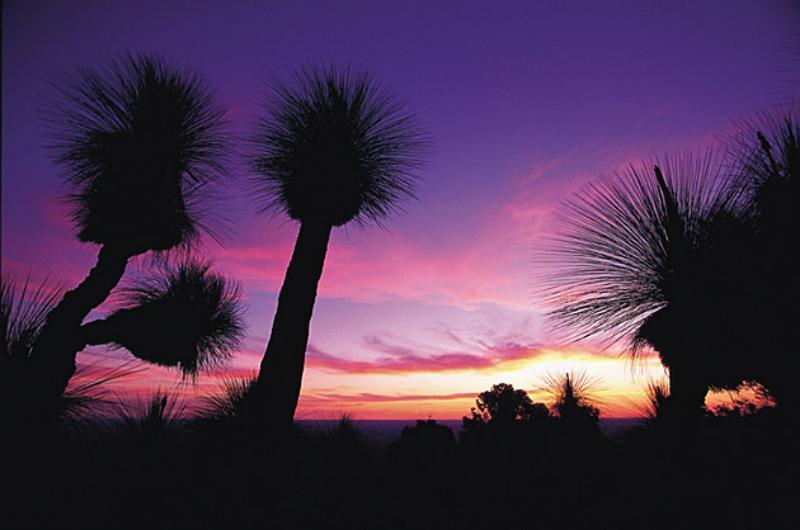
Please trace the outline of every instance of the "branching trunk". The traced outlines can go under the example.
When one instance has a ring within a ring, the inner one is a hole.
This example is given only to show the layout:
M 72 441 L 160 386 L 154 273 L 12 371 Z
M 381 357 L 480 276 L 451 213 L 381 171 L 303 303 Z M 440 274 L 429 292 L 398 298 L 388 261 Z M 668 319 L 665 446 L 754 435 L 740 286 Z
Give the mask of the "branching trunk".
M 120 282 L 130 256 L 126 253 L 105 245 L 100 250 L 96 264 L 85 279 L 74 289 L 67 292 L 62 299 L 48 315 L 46 323 L 33 348 L 32 357 L 37 379 L 44 385 L 43 392 L 59 395 L 65 390 L 70 379 L 75 371 L 75 360 L 77 353 L 83 346 L 79 331 L 82 322 L 89 313 L 107 299 L 111 291 Z
M 79 328 L 79 333 L 81 348 L 88 346 L 104 345 L 117 342 L 127 329 L 125 319 L 127 314 L 123 312 L 111 316 L 105 319 L 95 320 L 85 324 Z
M 301 225 L 291 260 L 281 289 L 271 334 L 259 373 L 257 391 L 262 404 L 270 409 L 270 421 L 281 427 L 289 426 L 293 418 L 300 392 L 310 325 L 319 280 L 322 272 L 331 230 L 330 224 L 305 220 Z

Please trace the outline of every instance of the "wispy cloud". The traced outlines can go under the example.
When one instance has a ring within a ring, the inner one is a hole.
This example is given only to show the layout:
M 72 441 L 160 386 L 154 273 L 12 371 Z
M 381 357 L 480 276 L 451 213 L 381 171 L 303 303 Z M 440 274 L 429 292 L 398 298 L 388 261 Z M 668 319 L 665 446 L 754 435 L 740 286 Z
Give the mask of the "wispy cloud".
M 474 399 L 478 392 L 470 392 L 439 394 L 391 394 L 357 393 L 350 394 L 340 393 L 330 393 L 320 392 L 307 395 L 304 399 L 306 405 L 314 404 L 335 403 L 339 405 L 350 403 L 383 403 L 388 402 L 392 403 L 403 402 L 432 401 L 446 401 L 466 399 Z
M 514 361 L 531 360 L 543 352 L 541 345 L 509 342 L 486 345 L 472 352 L 456 351 L 449 351 L 427 354 L 416 351 L 406 346 L 389 344 L 385 340 L 370 336 L 367 343 L 373 346 L 375 350 L 386 355 L 368 360 L 357 360 L 335 355 L 321 350 L 313 345 L 309 345 L 307 363 L 309 367 L 330 371 L 354 374 L 394 374 L 428 372 L 432 373 L 471 370 L 488 370 L 501 367 Z

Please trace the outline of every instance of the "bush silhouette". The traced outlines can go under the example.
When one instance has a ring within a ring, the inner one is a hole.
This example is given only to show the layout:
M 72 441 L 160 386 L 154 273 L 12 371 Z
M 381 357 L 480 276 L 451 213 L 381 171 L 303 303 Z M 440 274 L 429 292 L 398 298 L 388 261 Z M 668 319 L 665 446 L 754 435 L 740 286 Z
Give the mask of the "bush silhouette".
M 471 409 L 470 416 L 463 417 L 463 424 L 465 431 L 474 430 L 489 426 L 500 429 L 510 428 L 517 423 L 524 423 L 549 418 L 548 408 L 542 404 L 533 402 L 523 389 L 514 389 L 513 385 L 504 383 L 494 384 L 490 390 L 481 393 L 476 400 L 476 406 Z
M 456 441 L 452 431 L 449 427 L 437 424 L 435 420 L 417 420 L 415 426 L 411 427 L 406 426 L 402 430 L 399 439 L 387 446 L 387 459 L 393 464 L 402 469 L 408 466 L 417 470 L 422 469 L 437 468 L 448 463 L 451 458 L 455 456 Z

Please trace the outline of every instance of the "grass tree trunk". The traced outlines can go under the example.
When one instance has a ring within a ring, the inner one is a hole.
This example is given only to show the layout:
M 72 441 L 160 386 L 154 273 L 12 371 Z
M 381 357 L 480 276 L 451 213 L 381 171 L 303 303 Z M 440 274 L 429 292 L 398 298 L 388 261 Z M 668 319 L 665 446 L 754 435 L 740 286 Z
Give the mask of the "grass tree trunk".
M 118 314 L 112 315 L 105 319 L 98 319 L 83 325 L 79 328 L 80 348 L 92 345 L 103 345 L 113 343 L 119 340 L 120 336 L 126 331 L 126 313 L 124 312 Z
M 109 294 L 122 278 L 130 255 L 107 245 L 101 248 L 96 264 L 85 279 L 76 288 L 66 292 L 62 299 L 48 315 L 45 325 L 34 346 L 32 354 L 37 380 L 44 385 L 43 391 L 57 395 L 62 394 L 75 371 L 75 360 L 77 352 L 85 345 L 78 333 L 82 322 L 90 312 L 108 298 Z
M 288 427 L 292 422 L 300 393 L 310 322 L 332 227 L 327 223 L 312 221 L 302 221 L 294 249 L 279 296 L 277 308 L 269 341 L 261 364 L 257 389 L 263 404 L 269 408 L 272 421 L 279 427 Z
M 668 414 L 676 429 L 682 438 L 688 438 L 695 426 L 702 412 L 708 387 L 699 376 L 698 378 L 693 367 L 674 363 L 669 368 L 670 393 Z

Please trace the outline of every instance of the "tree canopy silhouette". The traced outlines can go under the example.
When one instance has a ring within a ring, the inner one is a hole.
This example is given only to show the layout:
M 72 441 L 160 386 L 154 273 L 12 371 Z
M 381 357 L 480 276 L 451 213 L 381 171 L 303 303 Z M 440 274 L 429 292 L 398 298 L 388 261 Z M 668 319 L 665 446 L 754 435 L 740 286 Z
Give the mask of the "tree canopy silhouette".
M 500 428 L 507 428 L 518 422 L 527 422 L 546 418 L 550 415 L 546 406 L 532 401 L 525 390 L 515 389 L 512 384 L 500 383 L 492 386 L 490 390 L 480 393 L 476 401 L 476 405 L 471 410 L 470 416 L 463 417 L 464 428 L 468 429 L 485 425 L 491 425 Z
M 388 215 L 399 210 L 403 201 L 413 198 L 413 171 L 418 166 L 425 141 L 412 120 L 387 89 L 367 75 L 344 70 L 318 68 L 301 71 L 288 83 L 275 81 L 265 117 L 258 120 L 252 140 L 253 152 L 251 163 L 265 210 L 280 211 L 300 222 L 300 230 L 279 296 L 278 307 L 257 381 L 279 422 L 288 423 L 292 419 L 299 395 L 311 317 L 332 227 L 353 221 L 363 225 L 370 221 L 380 223 Z
M 196 74 L 171 67 L 155 56 L 128 54 L 100 69 L 80 68 L 76 74 L 54 85 L 55 93 L 46 109 L 45 119 L 51 124 L 56 162 L 64 169 L 67 182 L 71 189 L 68 199 L 79 241 L 101 244 L 96 265 L 84 281 L 66 294 L 49 313 L 36 341 L 32 355 L 44 379 L 42 391 L 60 395 L 75 370 L 75 354 L 81 346 L 77 330 L 89 312 L 103 302 L 120 280 L 130 258 L 148 251 L 164 251 L 191 246 L 207 230 L 208 186 L 223 174 L 224 144 L 224 108 L 215 103 L 210 91 Z

